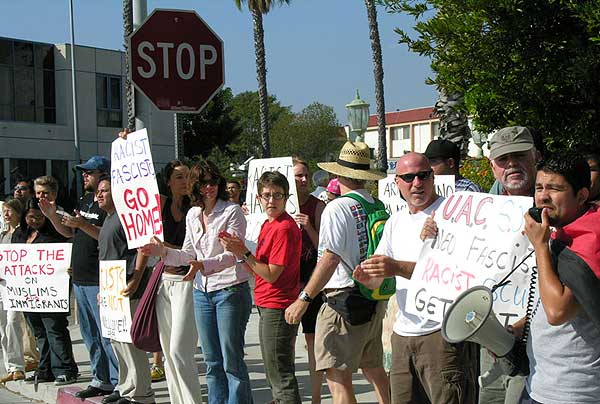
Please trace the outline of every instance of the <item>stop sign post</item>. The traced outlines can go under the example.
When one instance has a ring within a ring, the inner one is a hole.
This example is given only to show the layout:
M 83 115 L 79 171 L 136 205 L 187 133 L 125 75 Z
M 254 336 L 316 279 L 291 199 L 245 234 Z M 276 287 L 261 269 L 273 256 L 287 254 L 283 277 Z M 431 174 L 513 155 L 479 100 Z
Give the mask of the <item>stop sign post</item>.
M 223 42 L 195 11 L 156 9 L 149 15 L 141 26 L 129 37 L 130 65 L 130 75 L 135 87 L 154 103 L 157 108 L 164 111 L 183 112 L 199 112 L 224 85 L 224 59 Z

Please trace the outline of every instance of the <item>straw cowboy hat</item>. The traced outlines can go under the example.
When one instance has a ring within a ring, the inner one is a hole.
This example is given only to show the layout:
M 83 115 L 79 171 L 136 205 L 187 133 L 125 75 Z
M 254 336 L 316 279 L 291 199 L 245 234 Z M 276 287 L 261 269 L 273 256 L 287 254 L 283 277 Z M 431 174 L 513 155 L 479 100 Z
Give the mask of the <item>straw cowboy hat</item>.
M 367 144 L 360 142 L 353 142 L 349 141 L 344 144 L 341 150 L 338 158 L 336 162 L 327 162 L 317 163 L 318 167 L 328 172 L 341 176 L 353 179 L 362 180 L 371 180 L 375 181 L 385 178 L 386 174 L 374 169 L 370 169 L 370 150 Z

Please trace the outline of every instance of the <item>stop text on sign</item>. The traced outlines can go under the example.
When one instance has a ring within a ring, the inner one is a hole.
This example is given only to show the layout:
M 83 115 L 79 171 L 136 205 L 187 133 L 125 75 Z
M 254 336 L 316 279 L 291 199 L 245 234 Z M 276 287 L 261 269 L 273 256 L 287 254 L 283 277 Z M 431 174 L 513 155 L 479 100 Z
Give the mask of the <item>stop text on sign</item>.
M 184 80 L 189 80 L 193 78 L 196 73 L 201 81 L 206 79 L 206 67 L 215 64 L 218 59 L 218 52 L 214 46 L 207 44 L 201 44 L 195 49 L 191 44 L 184 42 L 178 44 L 171 42 L 159 42 L 153 43 L 149 41 L 143 41 L 138 44 L 137 51 L 139 55 L 147 64 L 147 66 L 138 66 L 137 71 L 140 76 L 147 79 L 154 78 L 157 74 L 157 63 L 162 62 L 162 79 L 168 79 L 175 75 Z

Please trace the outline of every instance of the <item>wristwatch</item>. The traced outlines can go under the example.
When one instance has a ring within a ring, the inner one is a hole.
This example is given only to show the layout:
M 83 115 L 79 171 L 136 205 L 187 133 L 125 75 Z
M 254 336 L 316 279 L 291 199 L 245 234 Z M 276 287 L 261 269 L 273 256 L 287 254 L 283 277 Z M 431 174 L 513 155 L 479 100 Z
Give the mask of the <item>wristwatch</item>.
M 251 251 L 248 250 L 246 253 L 244 253 L 242 258 L 236 260 L 236 263 L 241 264 L 246 262 L 248 258 L 252 255 Z
M 308 293 L 303 290 L 300 293 L 298 298 L 302 301 L 306 302 L 311 303 L 313 300 Z

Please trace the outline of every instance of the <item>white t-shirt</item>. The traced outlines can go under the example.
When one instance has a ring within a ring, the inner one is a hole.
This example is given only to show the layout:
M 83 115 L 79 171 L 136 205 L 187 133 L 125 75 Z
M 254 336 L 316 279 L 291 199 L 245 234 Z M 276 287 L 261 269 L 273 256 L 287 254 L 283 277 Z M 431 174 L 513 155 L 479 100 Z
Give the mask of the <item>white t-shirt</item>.
M 342 288 L 355 286 L 350 274 L 354 269 L 366 256 L 368 245 L 368 238 L 365 221 L 366 213 L 360 204 L 351 198 L 339 197 L 327 204 L 322 214 L 320 223 L 318 257 L 321 258 L 326 249 L 340 256 L 341 260 L 332 276 L 323 288 Z M 373 197 L 364 189 L 349 192 L 358 194 L 368 202 L 374 203 Z
M 439 208 L 443 201 L 444 197 L 439 197 L 436 201 L 422 211 L 412 214 L 405 210 L 394 213 L 385 225 L 383 235 L 375 253 L 381 255 L 385 255 L 399 261 L 417 262 L 423 245 L 420 235 L 425 221 L 433 212 Z M 410 280 L 396 275 L 396 297 L 399 309 L 393 328 L 394 333 L 403 336 L 414 336 L 425 335 L 441 329 L 442 324 L 405 312 L 407 290 Z

